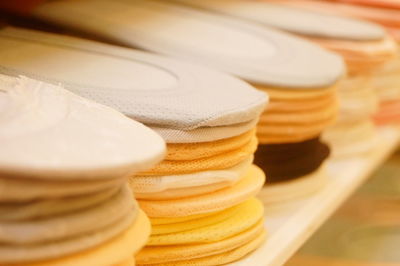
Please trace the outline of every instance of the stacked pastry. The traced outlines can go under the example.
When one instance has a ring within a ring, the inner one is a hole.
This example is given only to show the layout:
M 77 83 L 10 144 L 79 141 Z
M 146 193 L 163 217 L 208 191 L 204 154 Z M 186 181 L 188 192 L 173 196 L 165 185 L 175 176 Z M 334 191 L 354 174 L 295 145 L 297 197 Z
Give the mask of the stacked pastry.
M 159 114 L 160 120 L 153 128 L 163 136 L 167 143 L 167 154 L 166 159 L 148 171 L 142 172 L 130 178 L 130 183 L 141 207 L 151 219 L 152 231 L 149 242 L 136 258 L 138 265 L 222 265 L 242 258 L 262 244 L 266 236 L 263 223 L 263 205 L 253 197 L 259 192 L 265 181 L 265 176 L 262 170 L 252 164 L 257 144 L 255 124 L 265 105 L 265 95 L 235 79 L 216 75 L 212 77 L 205 75 L 204 83 L 213 82 L 218 85 L 218 91 L 208 88 L 192 87 L 187 89 L 197 91 L 192 95 L 187 95 L 184 100 L 186 108 L 181 111 L 171 106 L 169 111 Z M 171 112 L 180 112 L 184 119 L 178 117 L 168 121 L 164 120 Z M 195 72 L 200 76 L 206 72 L 199 69 Z M 232 132 L 235 127 L 237 132 Z
M 308 8 L 312 8 L 320 12 L 325 12 L 333 14 L 344 15 L 362 19 L 368 21 L 374 22 L 383 26 L 396 40 L 400 40 L 400 32 L 399 28 L 400 22 L 399 12 L 400 6 L 397 1 L 390 1 L 382 0 L 378 1 L 364 0 L 332 0 L 330 1 L 317 1 L 319 2 L 302 1 L 302 5 Z
M 373 72 L 394 56 L 395 46 L 392 40 L 383 34 L 381 39 L 375 40 L 371 33 L 370 39 L 353 40 L 349 39 L 341 40 L 320 39 L 313 38 L 314 41 L 325 47 L 341 54 L 345 60 L 349 69 L 348 76 L 339 86 L 339 96 L 341 107 L 341 114 L 338 122 L 323 136 L 334 148 L 334 155 L 339 156 L 347 156 L 367 152 L 376 146 L 376 136 L 372 118 L 378 110 L 378 97 L 372 86 Z
M 400 114 L 399 110 L 400 102 L 400 81 L 399 77 L 400 71 L 400 63 L 399 52 L 397 57 L 386 64 L 381 68 L 374 72 L 373 85 L 381 100 L 379 112 L 375 115 L 375 122 L 378 124 L 383 124 L 398 123 L 400 120 Z M 347 15 L 358 17 L 365 19 L 370 20 L 382 25 L 392 36 L 398 43 L 400 40 L 400 7 L 398 3 L 385 1 L 343 1 L 341 2 L 358 5 L 347 5 L 343 4 L 339 5 L 340 9 L 337 11 L 343 11 Z
M 333 155 L 336 157 L 350 156 L 358 154 L 362 154 L 370 151 L 376 147 L 377 141 L 376 129 L 372 119 L 378 108 L 378 99 L 376 94 L 371 85 L 371 78 L 369 74 L 360 74 L 350 75 L 340 83 L 339 88 L 340 114 L 337 123 L 331 127 L 325 132 L 323 138 L 329 143 L 333 149 Z
M 365 64 L 370 71 L 372 82 L 372 86 L 376 91 L 380 97 L 380 106 L 379 111 L 374 117 L 375 122 L 378 124 L 397 123 L 400 119 L 400 113 L 398 112 L 400 87 L 400 81 L 398 78 L 400 71 L 400 61 L 396 47 L 387 40 L 385 45 L 381 42 L 380 53 L 380 57 L 376 62 L 367 60 L 371 62 L 367 64 L 362 59 L 359 64 L 355 65 L 357 69 L 360 64 Z M 392 36 L 397 42 L 400 38 L 399 29 L 400 21 L 399 17 L 400 11 L 395 4 L 382 1 L 374 3 L 367 1 L 366 6 L 320 1 L 288 1 L 284 0 L 285 4 L 295 5 L 325 13 L 330 13 L 356 17 L 372 21 L 382 25 Z M 370 56 L 374 53 L 377 55 L 378 48 L 377 43 L 370 43 L 369 47 L 366 47 L 368 52 L 366 55 Z M 355 43 L 353 51 L 361 51 L 359 43 Z M 389 47 L 392 54 L 390 58 L 386 58 L 389 53 Z M 357 3 L 361 4 L 362 0 Z M 385 53 L 385 49 L 388 51 Z
M 393 42 L 385 37 L 383 29 L 374 24 L 349 18 L 330 15 L 325 15 L 279 4 L 281 1 L 270 2 L 235 0 L 200 1 L 174 0 L 187 4 L 193 5 L 227 15 L 233 16 L 269 27 L 275 27 L 309 39 L 329 49 L 341 54 L 347 62 L 349 73 L 345 80 L 339 83 L 338 90 L 340 108 L 338 122 L 324 133 L 324 139 L 331 144 L 334 156 L 341 156 L 368 151 L 375 146 L 375 132 L 371 117 L 377 110 L 378 100 L 371 84 L 370 71 L 387 60 L 393 52 Z M 359 137 L 358 132 L 363 132 L 363 138 Z
M 0 75 L 0 146 L 0 265 L 72 265 L 76 266 L 99 265 L 109 266 L 120 265 L 134 265 L 132 254 L 136 253 L 146 242 L 150 233 L 150 223 L 133 198 L 127 182 L 127 176 L 136 171 L 147 169 L 161 160 L 165 149 L 164 141 L 155 133 L 141 124 L 126 117 L 112 109 L 77 96 L 57 86 L 22 77 L 17 78 Z
M 210 265 L 223 264 L 239 259 L 258 247 L 265 239 L 262 204 L 254 197 L 261 188 L 265 180 L 264 173 L 251 163 L 257 144 L 255 128 L 260 114 L 265 108 L 267 97 L 244 82 L 231 76 L 200 67 L 145 53 L 64 36 L 3 27 L 0 31 L 0 63 L 2 72 L 28 73 L 56 83 L 61 82 L 69 89 L 81 95 L 117 108 L 127 115 L 149 125 L 161 135 L 168 143 L 166 159 L 151 169 L 130 178 L 130 185 L 133 189 L 141 207 L 151 218 L 153 229 L 148 245 L 137 258 L 139 264 L 179 264 Z M 84 73 L 76 66 L 91 64 Z M 30 60 L 20 60 L 21 55 L 25 57 L 29 56 Z
M 153 168 L 130 178 L 130 183 L 141 207 L 151 219 L 152 233 L 146 247 L 136 257 L 138 265 L 220 265 L 235 261 L 245 256 L 262 244 L 266 236 L 263 223 L 263 205 L 253 197 L 259 192 L 265 181 L 265 176 L 262 170 L 252 164 L 257 144 L 255 124 L 265 104 L 265 98 L 263 94 L 234 82 L 225 84 L 222 78 L 213 81 L 220 85 L 214 94 L 215 98 L 209 106 L 206 102 L 201 103 L 201 91 L 195 100 L 191 95 L 185 100 L 189 102 L 200 101 L 201 106 L 188 105 L 185 112 L 189 112 L 186 118 L 188 125 L 183 125 L 181 119 L 177 118 L 152 128 L 162 135 L 167 142 L 167 154 L 166 159 Z M 230 128 L 240 129 L 238 133 L 231 132 L 222 134 Z M 211 115 L 207 114 L 207 110 L 215 112 L 217 106 L 218 112 Z M 250 122 L 253 128 L 247 128 Z
M 273 185 L 265 188 L 260 194 L 265 203 L 285 202 L 297 197 L 310 194 L 324 185 L 326 177 L 324 163 L 330 152 L 329 147 L 320 140 L 321 133 L 329 126 L 335 122 L 337 114 L 336 86 L 325 88 L 315 88 L 306 90 L 274 89 L 258 88 L 265 91 L 270 95 L 271 103 L 261 117 L 258 126 L 258 137 L 261 144 L 256 154 L 256 163 L 263 166 L 270 180 Z
M 255 85 L 263 91 L 271 93 L 271 106 L 262 116 L 258 129 L 258 136 L 261 144 L 266 145 L 262 150 L 275 149 L 274 155 L 258 160 L 258 164 L 265 169 L 268 181 L 287 180 L 309 175 L 314 172 L 323 179 L 324 175 L 317 171 L 328 154 L 328 148 L 317 139 L 324 129 L 336 119 L 337 106 L 334 85 L 344 73 L 344 67 L 341 58 L 324 50 L 313 44 L 284 33 L 247 23 L 236 19 L 224 17 L 161 1 L 147 0 L 126 1 L 120 0 L 111 2 L 102 0 L 88 1 L 52 1 L 39 6 L 32 13 L 36 17 L 85 32 L 94 33 L 113 41 L 204 64 L 236 75 Z M 307 165 L 307 172 L 297 164 L 303 155 L 297 146 L 304 146 L 310 145 L 308 155 L 309 162 L 313 167 Z M 266 201 L 279 201 L 281 197 L 291 196 L 293 192 L 282 189 L 279 196 L 267 197 Z M 268 166 L 274 166 L 280 164 L 281 173 L 276 175 L 269 171 Z M 118 30 L 105 30 L 102 24 L 110 26 Z M 97 20 L 97 24 L 89 23 L 88 17 Z M 102 12 L 92 8 L 94 3 L 101 8 Z M 288 167 L 293 167 L 291 175 L 287 177 Z M 316 186 L 309 186 L 309 190 L 301 190 L 306 194 Z M 289 182 L 279 182 L 286 187 Z M 256 157 L 263 156 L 260 151 Z M 295 156 L 286 156 L 292 152 Z M 281 144 L 281 148 L 274 147 Z
M 264 173 L 252 163 L 253 156 L 257 143 L 254 130 L 236 137 L 214 141 L 198 143 L 168 143 L 168 155 L 165 160 L 154 168 L 130 179 L 131 185 L 135 191 L 140 205 L 151 218 L 152 228 L 152 234 L 146 247 L 136 257 L 138 265 L 220 265 L 235 261 L 243 257 L 261 245 L 265 238 L 265 234 L 263 222 L 263 205 L 253 197 L 258 193 L 265 181 Z
M 338 121 L 324 136 L 327 141 L 332 144 L 334 156 L 346 156 L 369 151 L 376 146 L 376 138 L 372 118 L 378 110 L 378 98 L 374 89 L 373 84 L 377 70 L 394 58 L 396 51 L 396 46 L 392 39 L 382 31 L 379 38 L 378 32 L 372 35 L 372 27 L 370 31 L 366 31 L 363 38 L 337 39 L 333 39 L 311 38 L 312 40 L 326 48 L 336 52 L 342 55 L 346 62 L 348 67 L 348 76 L 339 86 L 339 96 L 341 108 L 341 114 Z M 361 29 L 355 29 L 355 31 L 361 31 Z
M 381 115 L 385 116 L 385 105 L 379 104 L 380 95 L 387 89 L 379 89 L 379 83 L 390 81 L 386 78 L 391 74 L 385 70 L 387 64 L 394 60 L 396 53 L 396 46 L 393 40 L 387 36 L 382 39 L 374 41 L 365 41 L 360 44 L 360 41 L 337 41 L 335 44 L 332 40 L 324 41 L 318 40 L 317 42 L 326 47 L 342 54 L 346 61 L 349 69 L 349 75 L 348 80 L 343 83 L 340 95 L 343 105 L 347 107 L 344 111 L 340 122 L 331 129 L 325 136 L 332 144 L 336 146 L 338 155 L 350 155 L 371 150 L 376 144 L 376 137 L 373 131 L 373 121 L 370 116 L 376 121 Z M 358 105 L 357 112 L 352 113 L 347 110 Z M 387 107 L 389 109 L 394 105 L 388 104 Z M 348 100 L 353 101 L 353 105 Z M 349 147 L 351 143 L 352 148 Z

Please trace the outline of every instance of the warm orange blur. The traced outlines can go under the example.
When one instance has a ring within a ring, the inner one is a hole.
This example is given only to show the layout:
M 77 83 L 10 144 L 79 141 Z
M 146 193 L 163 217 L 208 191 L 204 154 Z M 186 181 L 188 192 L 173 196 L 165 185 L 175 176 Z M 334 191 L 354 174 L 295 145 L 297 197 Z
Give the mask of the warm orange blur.
M 27 13 L 33 8 L 40 3 L 46 1 L 44 0 L 0 0 L 0 9 L 3 10 L 14 13 L 25 14 Z

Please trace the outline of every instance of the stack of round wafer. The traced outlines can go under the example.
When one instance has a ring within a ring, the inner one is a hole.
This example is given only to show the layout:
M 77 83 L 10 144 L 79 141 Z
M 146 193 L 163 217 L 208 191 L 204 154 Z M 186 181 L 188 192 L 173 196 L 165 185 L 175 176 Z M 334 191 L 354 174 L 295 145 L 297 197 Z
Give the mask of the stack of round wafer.
M 391 36 L 392 40 L 388 37 L 382 40 L 371 41 L 366 45 L 362 45 L 358 42 L 354 43 L 352 48 L 346 50 L 338 51 L 348 56 L 359 54 L 359 63 L 353 62 L 349 60 L 350 65 L 354 65 L 354 72 L 365 72 L 369 71 L 371 82 L 371 87 L 375 90 L 379 97 L 380 103 L 379 110 L 374 116 L 374 121 L 379 125 L 383 124 L 398 123 L 400 115 L 398 109 L 400 98 L 400 81 L 398 77 L 400 72 L 400 60 L 398 54 L 398 49 L 394 43 L 393 39 L 398 42 L 400 39 L 399 29 L 400 25 L 400 12 L 399 7 L 392 3 L 384 1 L 337 1 L 341 3 L 321 1 L 306 1 L 302 0 L 296 1 L 289 1 L 283 0 L 284 3 L 318 11 L 324 13 L 336 14 L 359 18 L 377 23 L 383 26 Z M 335 44 L 331 48 L 336 49 L 340 48 Z
M 322 131 L 336 120 L 337 114 L 337 110 L 336 87 L 305 90 L 298 90 L 270 89 L 259 86 L 257 87 L 270 95 L 271 103 L 261 117 L 258 126 L 258 136 L 261 144 L 267 144 L 294 143 L 314 138 L 320 135 Z
M 130 183 L 141 207 L 150 218 L 153 228 L 149 242 L 136 258 L 138 265 L 217 265 L 224 264 L 240 259 L 261 245 L 265 238 L 263 219 L 263 205 L 253 197 L 258 193 L 265 181 L 264 173 L 252 163 L 257 144 L 255 125 L 248 130 L 245 125 L 257 119 L 265 104 L 265 96 L 251 87 L 222 75 L 214 75 L 214 79 L 209 79 L 206 83 L 220 84 L 218 94 L 226 94 L 226 97 L 216 97 L 212 106 L 205 103 L 196 110 L 193 106 L 185 110 L 190 115 L 185 119 L 178 118 L 161 123 L 163 116 L 169 116 L 168 112 L 159 115 L 160 122 L 154 129 L 162 135 L 167 142 L 167 155 L 164 161 L 149 170 L 138 174 L 130 178 Z M 186 102 L 201 101 L 207 90 L 198 91 L 199 87 L 186 88 L 197 91 L 197 99 L 190 95 L 186 95 Z M 240 130 L 235 135 L 218 133 L 226 127 L 236 127 Z M 213 115 L 209 117 L 201 109 L 212 111 Z M 169 112 L 179 111 L 179 105 L 175 110 L 170 108 Z M 197 71 L 199 78 L 203 71 Z M 243 121 L 244 117 L 249 121 Z M 227 104 L 231 105 L 228 109 Z
M 374 117 L 375 122 L 380 125 L 385 124 L 398 123 L 400 120 L 400 113 L 398 110 L 400 99 L 400 81 L 399 77 L 400 71 L 400 63 L 399 52 L 396 57 L 373 73 L 373 86 L 377 93 L 381 101 L 379 111 Z M 344 3 L 336 5 L 341 8 L 337 11 L 350 16 L 358 17 L 363 19 L 372 21 L 383 26 L 399 44 L 400 40 L 400 7 L 396 2 L 386 1 L 377 1 L 359 0 L 357 1 L 339 1 Z
M 189 94 L 185 96 L 185 102 L 198 101 L 198 108 L 194 104 L 186 108 L 184 112 L 191 115 L 183 119 L 177 116 L 173 121 L 162 118 L 169 116 L 171 112 L 179 112 L 179 104 L 159 116 L 160 122 L 152 128 L 162 135 L 167 143 L 167 155 L 164 161 L 147 171 L 142 172 L 130 178 L 130 184 L 142 208 L 150 218 L 152 225 L 152 234 L 145 248 L 135 257 L 138 265 L 221 265 L 241 259 L 262 244 L 266 236 L 263 220 L 263 205 L 253 197 L 259 192 L 265 181 L 265 174 L 252 163 L 257 144 L 255 124 L 265 104 L 265 95 L 236 79 L 223 75 L 213 75 L 213 78 L 204 80 L 205 85 L 220 84 L 217 94 L 221 96 L 214 98 L 211 106 L 205 97 L 207 90 L 199 90 L 200 86 L 186 88 L 196 92 L 196 98 Z M 200 77 L 208 72 L 200 68 L 194 72 Z M 228 128 L 237 128 L 237 133 L 233 132 Z M 212 113 L 208 116 L 206 110 Z M 253 127 L 248 128 L 249 122 Z
M 114 107 L 131 117 L 148 125 L 162 136 L 167 143 L 166 159 L 152 168 L 130 177 L 129 183 L 139 201 L 141 207 L 150 218 L 154 228 L 148 244 L 136 259 L 138 264 L 185 264 L 190 262 L 194 265 L 224 264 L 242 258 L 257 248 L 265 239 L 262 204 L 254 197 L 264 184 L 265 178 L 264 173 L 252 164 L 257 142 L 255 129 L 260 113 L 264 110 L 267 100 L 267 96 L 241 80 L 215 71 L 150 54 L 96 43 L 75 38 L 10 28 L 0 30 L 0 46 L 8 50 L 8 58 L 0 61 L 3 72 L 18 71 L 41 77 L 54 82 L 63 82 L 67 88 L 81 95 Z M 76 66 L 81 62 L 91 62 L 90 74 L 98 76 L 100 80 L 88 79 L 88 72 L 84 76 Z M 17 60 L 18 54 L 13 55 L 14 47 L 18 47 L 19 53 L 30 53 L 38 56 L 32 59 L 35 64 Z M 43 61 L 52 62 L 51 70 L 33 66 Z M 56 68 L 62 68 L 67 75 L 60 77 Z M 59 65 L 54 58 L 69 63 Z M 115 75 L 108 75 L 111 68 Z
M 147 127 L 126 117 L 112 109 L 77 96 L 57 86 L 24 77 L 15 77 L 0 75 L 0 141 L 1 145 L 0 156 L 0 265 L 42 265 L 102 265 L 106 266 L 125 265 L 134 265 L 132 255 L 140 249 L 146 242 L 150 233 L 150 225 L 148 219 L 138 206 L 127 183 L 127 176 L 136 171 L 147 169 L 162 159 L 165 147 L 163 140 Z
M 225 17 L 161 1 L 136 1 L 132 3 L 125 1 L 115 1 L 111 2 L 96 0 L 94 1 L 56 1 L 44 3 L 33 10 L 33 15 L 38 18 L 70 28 L 74 28 L 82 32 L 94 33 L 118 43 L 192 61 L 216 68 L 243 78 L 264 92 L 271 93 L 271 109 L 262 114 L 257 134 L 262 145 L 284 145 L 284 149 L 296 150 L 296 145 L 318 137 L 326 127 L 336 120 L 337 102 L 335 92 L 335 85 L 344 73 L 344 65 L 341 58 L 311 43 L 281 32 L 232 18 Z M 312 144 L 320 147 L 312 151 L 323 151 L 322 155 L 310 154 L 318 158 L 319 163 L 313 162 L 314 168 L 310 173 L 319 169 L 329 152 L 325 145 L 318 141 Z M 281 177 L 272 175 L 264 165 L 272 164 L 272 160 L 268 162 L 258 161 L 258 165 L 265 169 L 268 181 Z M 91 7 L 95 3 L 106 13 L 101 13 Z M 282 189 L 282 197 L 293 192 Z M 99 23 L 88 23 L 87 17 L 94 19 Z M 314 109 L 306 106 L 309 102 L 317 105 Z M 303 176 L 304 171 L 297 173 L 296 178 Z M 220 91 L 222 86 L 215 86 L 215 92 Z M 108 30 L 110 25 L 119 31 Z M 282 162 L 290 161 L 290 158 L 283 158 Z M 322 98 L 324 105 L 317 104 Z M 296 160 L 302 153 L 296 153 Z M 273 200 L 279 201 L 279 196 Z M 305 195 L 310 191 L 304 191 Z
M 263 2 L 259 1 L 250 2 L 242 0 L 204 1 L 194 3 L 186 0 L 174 0 L 176 1 L 198 6 L 221 13 L 237 17 L 269 27 L 275 27 L 304 37 L 326 48 L 342 55 L 348 65 L 349 75 L 337 85 L 339 98 L 339 116 L 336 125 L 330 128 L 324 138 L 333 147 L 333 154 L 337 156 L 350 155 L 370 150 L 374 145 L 375 141 L 374 128 L 369 126 L 368 138 L 357 138 L 355 134 L 341 134 L 340 130 L 345 129 L 354 133 L 366 128 L 365 123 L 371 124 L 371 117 L 377 109 L 377 98 L 371 83 L 371 73 L 393 56 L 393 40 L 385 34 L 382 28 L 371 23 L 348 18 L 330 15 L 325 15 L 293 7 L 285 6 L 286 1 Z M 259 132 L 260 140 L 280 142 L 286 140 L 275 136 L 265 137 L 262 132 L 278 132 L 282 131 L 278 126 L 278 121 L 285 121 L 285 116 L 290 116 L 286 121 L 295 121 L 298 125 L 289 127 L 285 125 L 284 130 L 289 133 L 297 131 L 297 140 L 306 139 L 319 134 L 333 119 L 334 107 L 327 102 L 328 94 L 316 96 L 304 96 L 304 104 L 300 104 L 301 96 L 291 101 L 299 101 L 298 105 L 290 104 L 296 112 L 288 113 L 288 107 L 283 114 L 278 113 L 279 108 L 273 109 L 274 94 L 281 107 L 285 104 L 284 100 L 289 100 L 269 89 L 271 100 L 270 110 L 261 119 Z M 314 108 L 313 100 L 323 107 Z M 308 124 L 301 124 L 300 119 L 308 120 Z M 343 135 L 338 143 L 336 134 Z M 304 109 L 295 109 L 294 106 L 300 106 Z M 348 147 L 354 145 L 354 150 Z
M 329 148 L 318 140 L 322 132 L 337 119 L 336 85 L 344 73 L 344 65 L 341 58 L 311 43 L 278 31 L 248 23 L 242 20 L 220 16 L 181 6 L 153 1 L 138 1 L 135 5 L 123 4 L 132 13 L 151 14 L 157 23 L 146 24 L 138 20 L 132 28 L 133 21 L 122 23 L 136 34 L 123 42 L 132 44 L 140 42 L 140 47 L 154 51 L 203 63 L 232 73 L 248 81 L 260 90 L 270 95 L 270 104 L 261 116 L 257 129 L 257 135 L 261 146 L 256 155 L 256 163 L 265 170 L 269 184 L 263 191 L 262 197 L 266 203 L 277 202 L 288 199 L 288 195 L 299 196 L 293 183 L 302 177 L 315 185 L 303 186 L 303 195 L 309 194 L 324 183 L 325 176 L 322 165 L 329 153 Z M 61 6 L 66 7 L 73 15 L 78 5 L 91 15 L 95 14 L 81 5 L 55 4 L 45 5 L 37 9 L 35 14 L 39 17 L 64 25 L 73 26 L 65 15 L 58 16 Z M 189 5 L 203 8 L 209 5 L 227 4 L 228 10 L 230 1 L 179 1 Z M 191 29 L 193 36 L 189 40 L 181 35 L 192 21 L 198 22 L 196 30 Z M 299 146 L 307 150 L 308 165 L 304 168 L 297 166 L 304 154 L 297 148 Z M 232 40 L 228 50 L 222 40 L 211 38 L 211 34 Z M 77 28 L 91 32 L 92 28 L 82 21 Z M 115 40 L 122 41 L 118 34 L 102 32 Z M 169 30 L 171 38 L 158 32 L 161 27 Z M 148 31 L 141 37 L 142 31 L 137 35 L 139 27 Z M 274 188 L 274 196 L 270 198 L 268 190 Z M 156 42 L 150 43 L 145 40 L 150 37 Z M 268 150 L 275 150 L 274 157 L 269 154 Z M 235 9 L 235 2 L 232 9 L 241 10 L 240 8 Z M 197 39 L 194 47 L 193 38 Z M 277 163 L 282 167 L 274 167 Z M 180 25 L 178 30 L 175 25 Z

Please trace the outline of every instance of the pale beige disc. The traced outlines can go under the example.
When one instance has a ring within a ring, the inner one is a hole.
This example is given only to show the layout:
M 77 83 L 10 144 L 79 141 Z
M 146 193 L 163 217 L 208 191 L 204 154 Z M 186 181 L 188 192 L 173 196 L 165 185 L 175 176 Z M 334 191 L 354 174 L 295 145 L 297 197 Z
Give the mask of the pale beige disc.
M 127 180 L 124 178 L 97 180 L 86 181 L 76 180 L 71 181 L 61 180 L 54 181 L 50 180 L 34 180 L 22 178 L 12 178 L 0 177 L 0 202 L 8 202 L 31 201 L 31 200 L 56 198 L 73 196 L 84 195 L 102 191 L 107 189 L 120 187 Z
M 81 252 L 88 249 L 93 248 L 106 242 L 125 231 L 134 221 L 137 213 L 132 211 L 130 213 L 115 223 L 98 231 L 87 232 L 87 233 L 73 238 L 69 238 L 59 241 L 54 241 L 43 244 L 37 245 L 0 245 L 0 264 L 13 264 L 21 263 L 25 263 L 53 259 L 60 259 L 61 261 L 62 256 L 73 255 L 74 253 Z M 56 264 L 48 263 L 43 265 L 60 265 Z M 99 264 L 85 264 L 88 265 L 101 265 Z M 32 265 L 41 265 L 40 263 Z
M 339 123 L 325 131 L 322 137 L 329 145 L 330 143 L 332 157 L 339 158 L 358 155 L 366 154 L 379 144 L 379 139 L 376 130 L 375 126 L 371 119 L 356 121 L 349 123 Z
M 364 119 L 369 117 L 377 111 L 378 107 L 378 100 L 377 93 L 375 92 L 371 83 L 371 79 L 370 75 L 350 75 L 343 80 L 340 84 L 338 88 L 339 108 L 340 115 L 339 116 L 339 121 L 356 122 L 357 120 Z
M 150 223 L 145 214 L 141 211 L 140 211 L 137 219 L 129 224 L 126 230 L 122 230 L 117 236 L 107 241 L 105 240 L 100 243 L 92 248 L 83 250 L 63 257 L 57 256 L 53 259 L 38 262 L 24 263 L 19 263 L 12 266 L 16 266 L 82 266 L 108 266 L 117 264 L 133 255 L 143 246 L 144 246 L 150 234 Z
M 60 215 L 25 221 L 13 222 L 0 222 L 0 241 L 2 244 L 15 245 L 31 245 L 43 243 L 47 243 L 51 241 L 59 241 L 64 239 L 76 237 L 87 234 L 91 232 L 101 231 L 105 228 L 115 224 L 129 214 L 135 206 L 135 202 L 132 197 L 132 192 L 126 185 L 118 193 L 108 200 L 93 207 L 75 212 Z
M 161 137 L 143 124 L 131 119 L 111 108 L 89 100 L 64 89 L 61 85 L 61 81 L 55 84 L 47 83 L 21 76 L 16 77 L 0 75 L 0 107 L 2 116 L 0 122 L 0 176 L 14 178 L 22 177 L 40 180 L 46 179 L 50 181 L 67 180 L 84 180 L 88 181 L 119 178 L 150 167 L 161 160 L 165 152 L 165 144 Z M 9 56 L 2 57 L 2 61 Z
M 265 174 L 261 169 L 254 165 L 253 164 L 243 178 L 233 186 L 210 193 L 199 196 L 189 197 L 171 200 L 139 200 L 139 204 L 149 217 L 179 217 L 214 212 L 228 208 L 240 203 L 257 194 L 261 188 L 265 181 Z
M 67 197 L 56 199 L 48 199 L 18 203 L 0 203 L 0 222 L 7 222 L 28 220 L 51 216 L 60 215 L 65 213 L 74 212 L 102 203 L 110 198 L 120 191 L 120 188 L 112 188 L 103 191 L 82 196 L 71 197 Z
M 138 199 L 151 200 L 162 200 L 175 199 L 187 197 L 191 197 L 205 194 L 214 192 L 218 190 L 226 188 L 235 184 L 231 182 L 220 182 L 217 183 L 200 186 L 184 188 L 170 189 L 165 191 L 153 193 L 135 193 L 135 197 Z
M 254 156 L 252 155 L 240 163 L 232 167 L 220 170 L 204 171 L 181 175 L 155 176 L 133 176 L 129 178 L 129 184 L 135 194 L 136 198 L 141 198 L 140 195 L 152 194 L 153 195 L 171 190 L 183 189 L 197 187 L 203 187 L 209 185 L 223 183 L 227 183 L 234 184 L 245 174 L 253 162 Z
M 325 165 L 322 165 L 318 170 L 308 175 L 302 177 L 287 181 L 281 182 L 274 184 L 266 184 L 257 196 L 267 207 L 282 204 L 289 202 L 297 198 L 301 198 L 309 195 L 315 192 L 324 187 L 327 182 L 327 175 Z

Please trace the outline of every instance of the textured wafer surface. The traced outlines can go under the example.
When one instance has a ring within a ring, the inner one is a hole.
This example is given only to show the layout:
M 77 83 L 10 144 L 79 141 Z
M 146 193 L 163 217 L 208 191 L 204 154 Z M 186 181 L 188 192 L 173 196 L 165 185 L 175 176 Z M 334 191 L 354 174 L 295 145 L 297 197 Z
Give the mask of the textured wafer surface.
M 228 251 L 223 253 L 200 258 L 193 259 L 186 261 L 185 260 L 181 261 L 153 264 L 149 264 L 147 265 L 156 266 L 205 266 L 224 265 L 238 260 L 244 257 L 250 253 L 255 250 L 263 244 L 266 238 L 266 233 L 265 231 L 260 234 L 254 239 L 244 245 L 233 250 Z
M 91 232 L 101 232 L 103 228 L 109 227 L 121 220 L 126 216 L 133 213 L 132 209 L 135 208 L 135 202 L 131 195 L 131 190 L 125 185 L 121 190 L 109 199 L 88 208 L 73 212 L 69 212 L 53 216 L 42 217 L 37 219 L 24 220 L 20 221 L 0 221 L 0 242 L 10 245 L 23 245 L 47 243 L 54 241 L 58 241 L 69 238 L 77 237 L 83 235 L 87 235 Z
M 128 226 L 128 229 L 122 232 L 114 238 L 95 247 L 77 253 L 51 260 L 44 260 L 39 262 L 23 263 L 17 263 L 16 266 L 52 266 L 56 265 L 63 266 L 86 266 L 90 265 L 103 266 L 107 266 L 119 263 L 137 252 L 145 243 L 150 233 L 150 225 L 149 221 L 144 213 L 140 211 L 138 218 Z
M 147 264 L 162 263 L 174 261 L 187 260 L 224 253 L 237 248 L 245 244 L 258 237 L 265 230 L 263 221 L 259 221 L 256 225 L 241 233 L 218 242 L 202 244 L 181 245 L 171 246 L 162 246 L 146 247 L 139 252 L 136 257 L 139 264 Z
M 208 243 L 220 241 L 226 238 L 231 237 L 248 229 L 258 222 L 263 217 L 263 205 L 257 200 L 253 198 L 242 203 L 228 212 L 221 213 L 218 215 L 226 217 L 225 219 L 213 219 L 214 223 L 208 224 L 207 219 L 218 218 L 218 216 L 210 217 L 197 221 L 193 221 L 193 224 L 198 224 L 191 229 L 183 227 L 181 231 L 173 232 L 165 232 L 169 230 L 165 230 L 159 234 L 152 233 L 152 234 L 147 245 L 149 246 L 170 245 L 200 243 Z M 179 225 L 176 227 L 173 225 L 169 225 L 170 227 L 174 227 L 178 229 Z M 174 228 L 173 231 L 177 231 Z
M 0 203 L 0 222 L 23 221 L 30 220 L 57 215 L 61 215 L 66 213 L 79 211 L 101 203 L 112 198 L 116 193 L 120 191 L 120 188 L 112 188 L 97 193 L 89 194 L 82 196 L 60 198 L 58 199 L 48 199 L 17 203 L 13 202 L 11 203 Z
M 218 211 L 228 208 L 240 203 L 253 196 L 260 190 L 265 181 L 265 175 L 261 169 L 253 165 L 241 180 L 239 181 L 231 187 L 219 190 L 215 192 L 206 194 L 199 196 L 185 198 L 173 200 L 156 200 L 152 201 L 148 200 L 138 200 L 139 204 L 149 217 L 172 217 L 187 216 Z
M 237 149 L 220 154 L 209 157 L 202 158 L 193 160 L 178 160 L 180 161 L 165 160 L 161 162 L 152 168 L 150 170 L 138 173 L 138 175 L 167 175 L 182 174 L 191 173 L 210 170 L 218 170 L 228 168 L 238 164 L 243 161 L 255 152 L 258 144 L 257 138 L 254 135 L 249 142 L 242 146 Z

